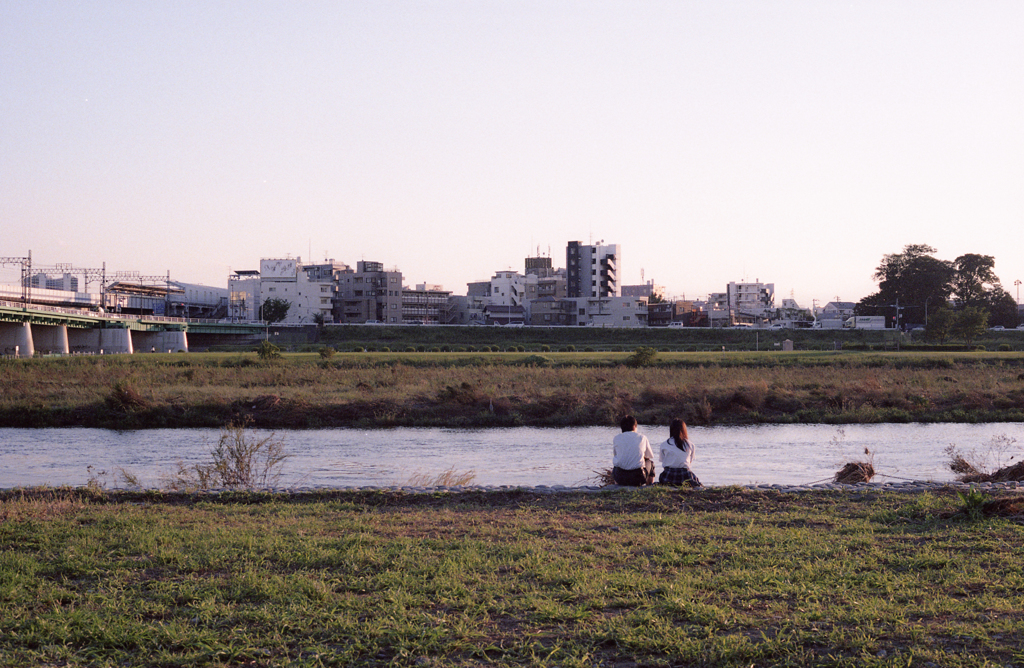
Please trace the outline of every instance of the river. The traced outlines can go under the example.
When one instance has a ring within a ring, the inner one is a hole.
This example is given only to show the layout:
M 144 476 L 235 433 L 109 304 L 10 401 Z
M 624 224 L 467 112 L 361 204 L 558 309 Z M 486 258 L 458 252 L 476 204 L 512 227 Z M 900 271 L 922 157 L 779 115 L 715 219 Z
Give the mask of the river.
M 407 484 L 415 475 L 432 476 L 453 467 L 458 472 L 475 471 L 474 485 L 592 485 L 595 471 L 610 467 L 612 427 L 555 429 L 537 428 L 492 429 L 286 430 L 276 432 L 289 456 L 281 470 L 280 487 L 313 487 L 386 486 Z M 880 481 L 906 479 L 940 481 L 953 480 L 944 449 L 951 445 L 1006 464 L 1018 462 L 1024 441 L 1024 424 L 977 424 L 770 425 L 741 427 L 692 427 L 689 433 L 697 451 L 693 469 L 706 485 L 755 484 L 808 484 L 830 479 L 845 462 L 865 460 L 868 449 Z M 0 487 L 85 485 L 92 476 L 109 487 L 118 487 L 114 473 L 119 467 L 132 473 L 146 487 L 160 487 L 178 465 L 207 461 L 220 433 L 217 429 L 178 429 L 127 431 L 75 428 L 49 429 L 20 429 L 0 428 Z M 641 426 L 657 453 L 658 444 L 668 436 L 665 427 Z

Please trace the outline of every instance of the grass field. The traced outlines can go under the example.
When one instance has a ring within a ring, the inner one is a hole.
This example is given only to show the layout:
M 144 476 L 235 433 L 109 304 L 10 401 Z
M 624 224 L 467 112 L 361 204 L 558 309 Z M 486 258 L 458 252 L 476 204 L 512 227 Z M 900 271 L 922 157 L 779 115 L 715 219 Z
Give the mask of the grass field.
M 360 352 L 323 357 L 315 353 L 286 353 L 281 360 L 260 361 L 254 353 L 205 353 L 0 360 L 0 426 L 84 426 L 118 428 L 220 426 L 243 420 L 268 428 L 431 426 L 481 427 L 607 425 L 632 412 L 642 423 L 666 423 L 676 416 L 694 424 L 922 422 L 1024 422 L 1024 355 L 1011 352 L 881 352 L 709 353 L 657 352 L 648 366 L 635 366 L 631 352 Z
M 341 492 L 290 498 L 240 494 L 216 497 L 53 490 L 7 493 L 0 500 L 0 664 L 7 666 L 938 666 L 1003 666 L 1023 663 L 1024 541 L 1020 500 L 984 505 L 944 492 L 914 494 L 821 492 L 790 494 L 733 489 L 682 491 L 650 490 L 544 495 L 523 491 L 419 495 L 379 492 Z

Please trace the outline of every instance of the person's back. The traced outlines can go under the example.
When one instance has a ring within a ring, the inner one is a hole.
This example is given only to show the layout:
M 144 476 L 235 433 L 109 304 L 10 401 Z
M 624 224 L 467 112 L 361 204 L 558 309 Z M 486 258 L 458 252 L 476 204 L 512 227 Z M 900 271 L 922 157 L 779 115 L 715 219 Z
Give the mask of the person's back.
M 622 432 L 613 438 L 613 478 L 617 484 L 627 486 L 641 486 L 653 483 L 654 479 L 654 470 L 653 451 L 647 438 L 636 431 L 637 421 L 631 416 L 625 416 L 620 423 Z
M 661 444 L 659 453 L 663 470 L 658 483 L 669 485 L 678 486 L 685 484 L 695 487 L 701 487 L 702 485 L 696 475 L 692 472 L 691 467 L 694 456 L 694 448 L 688 437 L 688 432 L 685 422 L 679 419 L 674 419 L 670 426 L 670 436 L 665 442 Z

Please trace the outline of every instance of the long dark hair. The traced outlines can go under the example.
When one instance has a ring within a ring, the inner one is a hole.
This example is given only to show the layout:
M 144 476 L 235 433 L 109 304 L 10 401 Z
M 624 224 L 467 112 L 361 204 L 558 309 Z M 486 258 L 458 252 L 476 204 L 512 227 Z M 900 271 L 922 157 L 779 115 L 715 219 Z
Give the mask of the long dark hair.
M 670 437 L 674 442 L 677 448 L 684 449 L 684 442 L 688 440 L 688 432 L 686 424 L 680 419 L 674 419 L 670 425 Z

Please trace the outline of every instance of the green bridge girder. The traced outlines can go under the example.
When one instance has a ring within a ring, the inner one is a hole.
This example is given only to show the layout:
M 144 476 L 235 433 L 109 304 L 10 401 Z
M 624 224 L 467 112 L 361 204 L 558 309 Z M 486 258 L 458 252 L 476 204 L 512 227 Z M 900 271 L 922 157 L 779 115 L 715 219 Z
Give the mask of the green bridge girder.
M 50 326 L 64 326 L 82 329 L 127 329 L 146 332 L 179 331 L 198 334 L 217 334 L 251 336 L 266 329 L 265 325 L 257 323 L 224 323 L 212 321 L 188 321 L 184 320 L 142 316 L 133 317 L 113 316 L 77 312 L 72 309 L 61 309 L 41 307 L 0 305 L 0 322 Z

